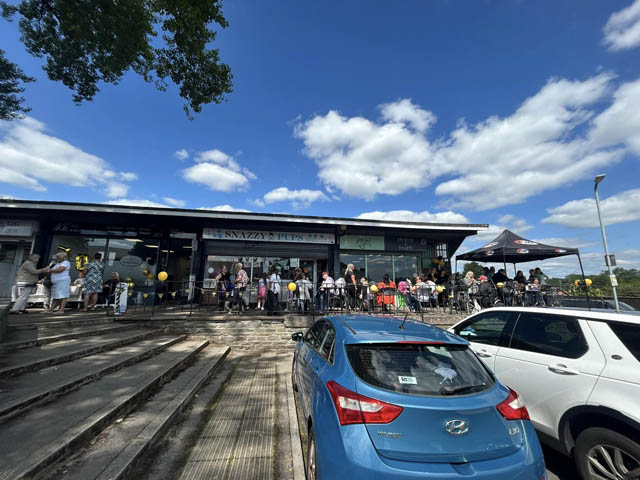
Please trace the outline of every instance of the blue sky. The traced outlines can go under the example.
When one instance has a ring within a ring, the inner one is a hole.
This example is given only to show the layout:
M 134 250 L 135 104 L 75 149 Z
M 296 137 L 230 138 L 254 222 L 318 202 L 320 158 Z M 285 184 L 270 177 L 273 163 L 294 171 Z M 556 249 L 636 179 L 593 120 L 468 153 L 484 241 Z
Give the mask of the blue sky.
M 640 150 L 640 0 L 581 0 L 556 2 L 492 1 L 311 2 L 289 1 L 267 2 L 246 0 L 223 5 L 230 27 L 220 33 L 215 45 L 234 73 L 234 90 L 221 105 L 208 105 L 192 122 L 185 117 L 175 87 L 161 93 L 131 73 L 118 86 L 104 85 L 94 101 L 76 107 L 66 87 L 48 80 L 41 69 L 42 61 L 26 54 L 15 24 L 1 23 L 0 42 L 8 57 L 37 79 L 24 93 L 32 110 L 25 121 L 0 124 L 0 195 L 25 199 L 152 204 L 319 215 L 481 223 L 491 224 L 490 231 L 465 243 L 462 250 L 483 245 L 507 227 L 527 237 L 581 248 L 589 272 L 603 268 L 601 243 L 593 202 L 593 175 L 608 174 L 600 189 L 610 246 L 622 267 L 639 268 L 640 184 L 638 178 Z M 578 267 L 574 258 L 542 264 L 550 273 L 565 273 Z

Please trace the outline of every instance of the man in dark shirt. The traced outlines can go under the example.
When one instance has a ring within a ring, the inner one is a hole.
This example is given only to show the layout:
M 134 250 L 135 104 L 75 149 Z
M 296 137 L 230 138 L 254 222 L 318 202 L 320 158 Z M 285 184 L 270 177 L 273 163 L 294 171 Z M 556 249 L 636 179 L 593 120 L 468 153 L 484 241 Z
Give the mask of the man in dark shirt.
M 503 269 L 499 269 L 498 272 L 493 275 L 492 280 L 494 284 L 507 282 L 506 281 L 508 280 L 508 276 L 506 275 L 506 271 Z

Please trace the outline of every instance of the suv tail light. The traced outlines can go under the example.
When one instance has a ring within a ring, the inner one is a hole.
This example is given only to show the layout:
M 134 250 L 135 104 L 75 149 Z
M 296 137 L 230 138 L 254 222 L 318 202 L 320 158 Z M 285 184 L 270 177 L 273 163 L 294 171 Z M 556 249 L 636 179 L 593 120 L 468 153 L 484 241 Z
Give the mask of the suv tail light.
M 327 385 L 335 405 L 338 417 L 341 425 L 345 425 L 362 423 L 369 424 L 384 424 L 389 423 L 396 419 L 404 409 L 400 406 L 394 405 L 364 396 L 351 391 L 334 381 L 328 381 Z
M 504 418 L 508 420 L 530 420 L 530 416 L 524 403 L 520 396 L 511 388 L 507 387 L 509 390 L 509 395 L 505 400 L 496 406 L 497 409 Z

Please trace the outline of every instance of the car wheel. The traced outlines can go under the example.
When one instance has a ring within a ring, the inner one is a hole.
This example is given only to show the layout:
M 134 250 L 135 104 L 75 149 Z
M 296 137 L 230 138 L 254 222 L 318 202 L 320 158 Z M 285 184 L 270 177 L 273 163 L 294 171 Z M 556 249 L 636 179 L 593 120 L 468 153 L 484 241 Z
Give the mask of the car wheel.
M 295 380 L 295 368 L 296 366 L 295 355 L 292 363 L 291 377 L 292 385 L 293 390 L 297 392 L 298 391 L 298 387 Z
M 633 479 L 640 478 L 640 445 L 626 437 L 610 430 L 602 428 L 590 428 L 581 433 L 576 441 L 575 458 L 577 468 L 583 480 L 620 479 Z
M 316 448 L 315 437 L 313 432 L 313 428 L 311 428 L 308 435 L 307 463 L 306 476 L 306 480 L 317 480 Z

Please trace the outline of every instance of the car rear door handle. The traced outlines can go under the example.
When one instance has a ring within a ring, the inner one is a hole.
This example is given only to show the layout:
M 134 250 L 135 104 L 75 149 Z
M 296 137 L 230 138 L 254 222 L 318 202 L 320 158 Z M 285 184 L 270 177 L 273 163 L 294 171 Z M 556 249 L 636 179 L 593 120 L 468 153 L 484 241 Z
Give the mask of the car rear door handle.
M 570 368 L 563 364 L 558 364 L 556 365 L 549 365 L 548 368 L 551 371 L 558 374 L 569 375 L 578 375 L 580 372 L 577 370 Z
M 485 350 L 482 350 L 475 353 L 480 357 L 486 358 L 490 357 L 494 356 L 493 355 L 489 353 Z

